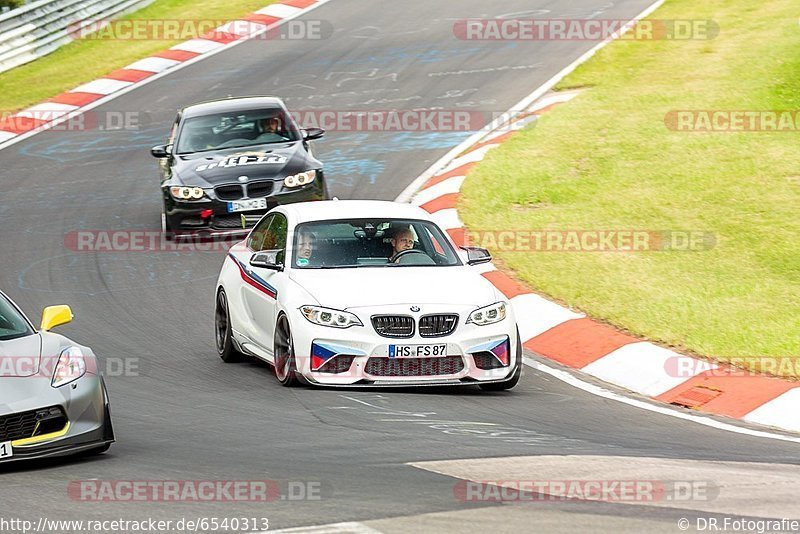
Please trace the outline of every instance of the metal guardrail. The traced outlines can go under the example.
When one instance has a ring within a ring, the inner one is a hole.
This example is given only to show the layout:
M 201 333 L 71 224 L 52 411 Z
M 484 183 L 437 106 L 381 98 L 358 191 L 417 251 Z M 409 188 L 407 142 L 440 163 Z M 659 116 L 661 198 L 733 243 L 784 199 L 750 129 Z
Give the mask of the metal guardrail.
M 81 28 L 100 20 L 113 18 L 148 5 L 155 0 L 38 0 L 0 15 L 0 73 L 34 60 L 51 52 L 71 41 L 75 35 L 79 34 Z

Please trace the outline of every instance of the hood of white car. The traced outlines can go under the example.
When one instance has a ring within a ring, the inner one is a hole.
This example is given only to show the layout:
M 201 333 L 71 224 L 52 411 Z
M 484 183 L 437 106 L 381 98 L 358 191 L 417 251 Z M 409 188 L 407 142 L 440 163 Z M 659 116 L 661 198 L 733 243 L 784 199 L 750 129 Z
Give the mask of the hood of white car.
M 498 301 L 495 287 L 472 267 L 371 267 L 348 269 L 292 269 L 290 277 L 307 291 L 323 306 L 339 309 L 373 306 L 407 304 L 444 304 L 482 306 Z

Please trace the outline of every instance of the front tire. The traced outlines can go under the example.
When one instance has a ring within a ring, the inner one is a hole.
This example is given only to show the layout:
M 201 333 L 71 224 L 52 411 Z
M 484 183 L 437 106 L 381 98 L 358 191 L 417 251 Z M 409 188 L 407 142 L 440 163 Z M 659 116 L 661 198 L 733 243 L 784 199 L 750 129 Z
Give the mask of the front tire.
M 295 354 L 291 331 L 287 317 L 282 314 L 278 319 L 276 326 L 274 344 L 274 362 L 273 366 L 276 377 L 281 384 L 286 387 L 294 387 L 300 383 L 296 366 Z
M 217 294 L 217 300 L 215 310 L 215 334 L 216 348 L 219 355 L 222 360 L 227 363 L 232 363 L 242 361 L 243 355 L 235 348 L 232 337 L 232 330 L 226 295 L 224 290 L 220 288 Z
M 516 357 L 517 365 L 516 369 L 510 378 L 501 382 L 482 384 L 481 383 L 480 388 L 485 391 L 503 391 L 511 389 L 517 385 L 521 377 L 523 364 L 522 359 L 522 344 L 518 333 L 517 335 L 517 344 Z

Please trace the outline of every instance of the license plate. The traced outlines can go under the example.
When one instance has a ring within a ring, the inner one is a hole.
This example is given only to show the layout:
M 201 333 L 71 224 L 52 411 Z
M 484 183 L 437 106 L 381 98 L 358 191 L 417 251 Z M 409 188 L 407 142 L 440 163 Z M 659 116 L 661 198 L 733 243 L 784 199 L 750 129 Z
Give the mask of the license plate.
M 416 358 L 433 357 L 441 357 L 446 356 L 447 350 L 447 344 L 435 344 L 433 345 L 389 345 L 389 358 L 397 358 L 412 357 Z
M 10 441 L 0 443 L 0 459 L 9 458 L 13 456 L 13 449 Z
M 227 204 L 227 209 L 229 213 L 263 209 L 267 209 L 267 200 L 264 198 L 260 199 L 252 199 L 236 201 L 229 201 Z

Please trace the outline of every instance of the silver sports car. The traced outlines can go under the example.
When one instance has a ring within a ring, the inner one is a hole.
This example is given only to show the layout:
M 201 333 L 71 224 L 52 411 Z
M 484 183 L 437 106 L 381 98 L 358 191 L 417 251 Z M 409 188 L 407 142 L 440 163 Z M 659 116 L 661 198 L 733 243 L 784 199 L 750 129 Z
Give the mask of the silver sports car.
M 107 392 L 93 352 L 63 336 L 50 332 L 53 327 L 70 322 L 73 314 L 68 306 L 51 306 L 44 310 L 39 332 L 14 303 L 0 291 L 0 463 L 26 459 L 59 456 L 81 452 L 98 453 L 106 451 L 114 439 Z

